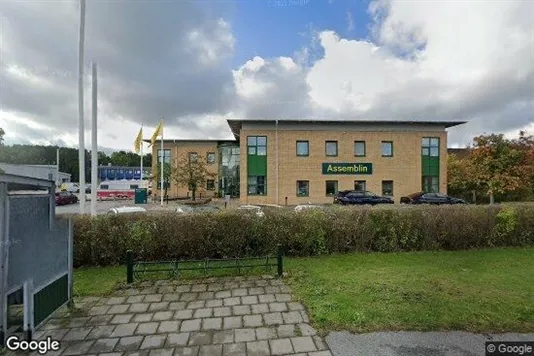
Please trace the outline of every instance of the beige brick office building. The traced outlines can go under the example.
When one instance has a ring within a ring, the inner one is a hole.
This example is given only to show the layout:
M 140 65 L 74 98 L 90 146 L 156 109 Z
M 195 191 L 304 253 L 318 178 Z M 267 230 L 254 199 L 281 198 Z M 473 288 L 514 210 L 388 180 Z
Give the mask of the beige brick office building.
M 447 129 L 465 122 L 354 121 L 283 120 L 227 120 L 236 141 L 180 140 L 164 140 L 164 161 L 169 163 L 181 155 L 190 155 L 194 159 L 204 159 L 215 177 L 198 190 L 205 195 L 232 195 L 239 198 L 241 203 L 292 205 L 306 203 L 331 203 L 336 191 L 357 189 L 370 191 L 379 195 L 390 196 L 397 202 L 403 196 L 419 191 L 447 192 Z M 168 194 L 172 196 L 188 196 L 188 187 L 178 187 L 171 182 Z M 160 145 L 156 144 L 153 150 L 153 157 L 161 157 Z

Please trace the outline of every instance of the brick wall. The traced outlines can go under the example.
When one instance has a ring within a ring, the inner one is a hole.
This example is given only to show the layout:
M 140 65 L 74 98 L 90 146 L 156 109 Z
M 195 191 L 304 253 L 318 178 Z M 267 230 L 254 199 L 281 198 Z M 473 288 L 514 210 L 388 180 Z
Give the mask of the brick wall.
M 175 142 L 164 142 L 164 149 L 171 149 L 171 164 L 174 168 L 176 160 L 183 156 L 188 157 L 189 152 L 196 152 L 198 156 L 198 159 L 207 162 L 207 155 L 209 151 L 215 153 L 215 162 L 212 164 L 205 164 L 209 172 L 215 174 L 214 181 L 215 179 L 215 190 L 207 190 L 205 185 L 197 189 L 197 198 L 201 193 L 202 197 L 212 196 L 217 192 L 218 186 L 218 179 L 217 177 L 219 160 L 217 148 L 217 141 L 177 141 Z M 189 191 L 188 187 L 178 186 L 175 181 L 171 181 L 170 189 L 168 191 L 168 195 L 171 197 L 186 197 Z M 156 143 L 153 148 L 152 153 L 152 157 L 154 157 L 152 167 L 153 172 L 156 172 L 157 168 L 157 152 L 161 147 L 161 143 Z M 153 194 L 159 196 L 159 191 L 157 188 L 157 183 L 154 179 L 153 184 Z
M 278 131 L 278 188 L 276 176 L 276 130 L 242 130 L 240 143 L 241 149 L 241 203 L 254 204 L 272 203 L 284 205 L 286 196 L 288 205 L 311 203 L 329 203 L 333 201 L 332 196 L 326 196 L 325 180 L 338 180 L 338 190 L 354 189 L 354 180 L 366 180 L 366 189 L 382 196 L 382 180 L 392 180 L 394 185 L 394 200 L 398 203 L 401 197 L 421 190 L 421 138 L 426 137 L 440 137 L 440 192 L 446 193 L 447 132 L 443 131 L 412 132 L 408 131 L 388 132 L 350 132 L 328 131 Z M 247 162 L 246 158 L 247 146 L 246 137 L 255 136 L 267 136 L 267 194 L 263 196 L 247 195 Z M 372 175 L 322 175 L 322 162 L 373 163 L 373 171 Z M 296 197 L 296 184 L 297 180 L 309 180 L 309 197 Z M 309 140 L 309 157 L 300 157 L 296 155 L 296 140 Z M 325 153 L 325 141 L 338 141 L 338 157 L 327 157 Z M 366 141 L 366 157 L 354 157 L 354 141 Z M 381 141 L 393 141 L 393 157 L 381 157 Z

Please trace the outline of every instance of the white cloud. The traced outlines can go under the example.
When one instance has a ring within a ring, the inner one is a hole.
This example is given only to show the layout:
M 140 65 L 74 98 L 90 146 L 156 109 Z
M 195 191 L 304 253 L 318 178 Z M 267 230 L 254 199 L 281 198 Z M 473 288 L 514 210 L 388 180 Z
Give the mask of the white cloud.
M 534 122 L 534 2 L 509 0 L 485 2 L 479 1 L 423 1 L 409 2 L 400 0 L 380 1 L 370 3 L 370 11 L 375 19 L 373 37 L 369 40 L 347 40 L 332 31 L 320 31 L 318 36 L 324 55 L 308 67 L 304 64 L 311 54 L 309 49 L 302 49 L 294 55 L 301 69 L 299 77 L 304 79 L 307 85 L 299 87 L 301 94 L 293 97 L 309 100 L 310 115 L 331 118 L 414 120 L 471 120 L 468 125 L 451 130 L 451 141 L 466 145 L 475 133 L 516 131 Z M 264 78 L 255 76 L 257 87 L 266 82 L 282 91 L 288 85 L 284 77 L 271 75 Z M 274 98 L 264 93 L 263 100 L 274 103 Z M 283 115 L 282 111 L 269 113 L 274 116 Z M 274 66 L 275 60 L 264 60 Z
M 352 14 L 350 11 L 347 11 L 347 31 L 350 32 L 354 30 L 354 22 Z
M 185 1 L 149 6 L 143 3 L 125 7 L 116 2 L 102 2 L 88 8 L 87 58 L 99 58 L 100 111 L 99 145 L 129 150 L 141 123 L 145 123 L 146 137 L 162 114 L 166 117 L 166 138 L 230 138 L 225 118 L 288 118 L 450 120 L 470 120 L 469 124 L 450 130 L 450 145 L 467 144 L 473 135 L 488 132 L 514 133 L 525 127 L 534 128 L 534 2 L 521 0 L 406 1 L 402 0 L 377 0 L 370 3 L 372 36 L 365 40 L 348 40 L 327 28 L 320 29 L 309 27 L 303 35 L 309 39 L 309 46 L 295 50 L 293 57 L 266 58 L 259 55 L 232 70 L 223 64 L 239 48 L 227 19 L 202 14 Z M 0 7 L 8 21 L 3 22 L 0 75 L 0 113 L 6 120 L 6 142 L 56 142 L 77 143 L 76 51 L 77 35 L 77 9 L 71 2 L 59 2 L 54 11 L 37 2 L 3 2 Z M 86 116 L 88 129 L 90 117 L 90 87 L 86 89 Z M 352 13 L 347 12 L 348 30 L 354 25 Z

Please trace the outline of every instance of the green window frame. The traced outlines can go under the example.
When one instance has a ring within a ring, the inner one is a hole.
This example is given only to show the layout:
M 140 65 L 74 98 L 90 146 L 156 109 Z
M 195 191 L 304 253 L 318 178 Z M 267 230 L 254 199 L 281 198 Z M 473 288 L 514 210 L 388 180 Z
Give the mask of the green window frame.
M 422 140 L 422 145 L 421 152 L 422 156 L 427 157 L 439 157 L 440 155 L 440 138 L 438 137 L 423 137 Z
M 391 180 L 383 180 L 382 183 L 382 195 L 385 196 L 393 196 L 394 194 L 394 182 Z
M 266 176 L 248 176 L 247 181 L 247 191 L 248 195 L 267 195 L 267 183 Z
M 393 157 L 393 141 L 382 141 L 381 144 L 381 151 L 382 157 Z
M 354 141 L 354 156 L 357 157 L 365 157 L 366 155 L 366 142 L 364 141 Z
M 309 141 L 305 140 L 297 140 L 296 143 L 296 155 L 300 157 L 305 157 L 309 156 Z
M 325 141 L 325 155 L 329 157 L 334 157 L 338 156 L 338 141 Z
M 422 179 L 422 188 L 423 192 L 428 193 L 439 193 L 439 177 L 437 176 L 423 176 Z
M 248 155 L 265 156 L 267 155 L 267 137 L 265 136 L 251 136 L 247 137 L 247 149 Z
M 296 195 L 299 197 L 305 197 L 309 196 L 309 181 L 307 180 L 300 180 L 296 182 Z
M 338 193 L 338 181 L 336 180 L 328 180 L 326 181 L 325 182 L 325 195 L 328 196 L 332 196 Z

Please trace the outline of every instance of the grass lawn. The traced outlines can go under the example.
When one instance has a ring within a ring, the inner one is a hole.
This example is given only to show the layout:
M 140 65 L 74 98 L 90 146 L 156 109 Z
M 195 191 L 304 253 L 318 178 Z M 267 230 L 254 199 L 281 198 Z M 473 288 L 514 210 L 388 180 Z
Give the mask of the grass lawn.
M 356 332 L 387 330 L 449 330 L 486 331 L 507 331 L 534 332 L 534 248 L 524 249 L 499 249 L 452 252 L 425 252 L 382 254 L 378 253 L 337 255 L 314 258 L 292 259 L 287 262 L 290 277 L 288 281 L 295 295 L 308 307 L 314 326 L 321 330 L 348 330 Z
M 303 302 L 309 310 L 314 326 L 320 330 L 347 330 L 358 332 L 385 330 L 436 330 L 503 331 L 534 332 L 534 248 L 524 249 L 495 249 L 478 251 L 350 254 L 326 256 L 313 258 L 291 258 L 285 260 L 289 277 L 285 280 L 292 288 L 295 296 Z M 117 284 L 125 282 L 126 274 L 125 266 L 75 269 L 75 296 L 92 295 L 104 295 L 113 291 Z

